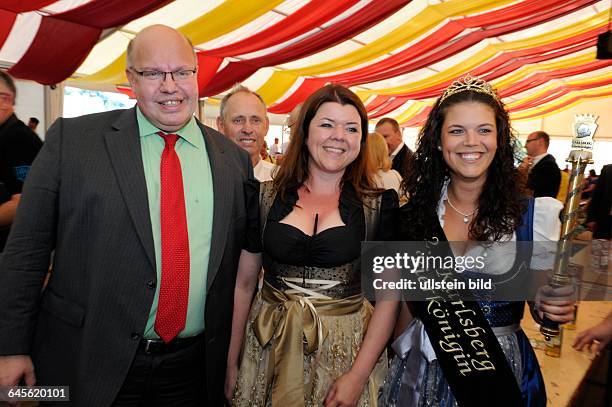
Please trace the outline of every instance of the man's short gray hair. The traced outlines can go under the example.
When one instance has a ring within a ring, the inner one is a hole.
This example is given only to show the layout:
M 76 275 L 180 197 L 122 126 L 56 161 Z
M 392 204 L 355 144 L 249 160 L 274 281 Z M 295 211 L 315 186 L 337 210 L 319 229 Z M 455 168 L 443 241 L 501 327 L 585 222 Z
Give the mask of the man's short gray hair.
M 226 94 L 222 99 L 220 103 L 220 111 L 219 115 L 221 118 L 221 120 L 224 120 L 227 107 L 228 100 L 234 95 L 241 92 L 248 93 L 253 95 L 257 97 L 261 102 L 265 110 L 267 110 L 267 107 L 262 97 L 257 93 L 251 90 L 247 87 L 237 82 L 232 88 L 229 93 Z

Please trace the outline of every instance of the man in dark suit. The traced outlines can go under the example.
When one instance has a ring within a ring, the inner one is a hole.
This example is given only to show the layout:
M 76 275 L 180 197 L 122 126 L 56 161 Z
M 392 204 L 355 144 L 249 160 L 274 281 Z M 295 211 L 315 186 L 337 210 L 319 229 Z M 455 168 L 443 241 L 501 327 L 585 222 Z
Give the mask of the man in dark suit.
M 586 224 L 593 233 L 593 239 L 611 239 L 612 231 L 612 164 L 608 164 L 603 167 L 596 186 L 594 190 L 588 207 Z
M 375 131 L 379 133 L 384 137 L 388 147 L 390 159 L 392 160 L 392 169 L 398 171 L 403 178 L 406 177 L 411 166 L 412 152 L 403 142 L 402 133 L 398 122 L 392 118 L 382 118 L 376 123 Z
M 128 45 L 126 74 L 138 101 L 135 108 L 59 120 L 48 130 L 46 142 L 32 167 L 0 267 L 0 386 L 26 384 L 70 386 L 71 403 L 76 406 L 143 405 L 219 406 L 223 404 L 223 388 L 234 306 L 248 307 L 250 300 L 235 296 L 237 278 L 254 286 L 259 266 L 254 264 L 245 239 L 248 229 L 244 182 L 254 177 L 249 155 L 223 136 L 198 122 L 193 116 L 198 101 L 197 62 L 192 46 L 181 33 L 159 24 L 142 30 Z M 40 293 L 52 250 L 56 250 L 48 286 Z M 242 320 L 233 331 L 245 328 Z
M 557 164 L 555 158 L 547 152 L 550 141 L 550 136 L 545 132 L 539 130 L 528 135 L 525 145 L 528 155 L 523 164 L 523 168 L 528 170 L 527 187 L 532 190 L 534 197 L 549 197 L 556 198 L 559 191 L 561 179 L 560 169 Z

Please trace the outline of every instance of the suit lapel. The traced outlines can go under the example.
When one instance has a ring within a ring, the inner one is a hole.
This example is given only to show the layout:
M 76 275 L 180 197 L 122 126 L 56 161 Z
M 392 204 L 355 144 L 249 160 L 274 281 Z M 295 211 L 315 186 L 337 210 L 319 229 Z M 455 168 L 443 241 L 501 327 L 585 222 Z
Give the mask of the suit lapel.
M 155 271 L 155 254 L 149 210 L 147 190 L 142 159 L 142 155 L 135 109 L 130 109 L 123 112 L 112 125 L 113 130 L 106 132 L 105 137 L 106 144 L 115 174 L 122 194 L 135 228 L 149 260 Z
M 209 290 L 219 269 L 227 239 L 229 233 L 229 229 L 233 207 L 234 191 L 232 179 L 234 175 L 231 170 L 226 158 L 224 149 L 216 139 L 216 135 L 212 134 L 198 121 L 201 130 L 204 138 L 211 168 L 213 183 L 214 202 L 212 231 L 207 279 L 207 291 Z
M 398 152 L 392 161 L 392 169 L 393 169 L 399 172 L 402 177 L 404 176 L 402 169 L 403 167 L 404 154 L 404 150 L 407 146 L 405 144 Z

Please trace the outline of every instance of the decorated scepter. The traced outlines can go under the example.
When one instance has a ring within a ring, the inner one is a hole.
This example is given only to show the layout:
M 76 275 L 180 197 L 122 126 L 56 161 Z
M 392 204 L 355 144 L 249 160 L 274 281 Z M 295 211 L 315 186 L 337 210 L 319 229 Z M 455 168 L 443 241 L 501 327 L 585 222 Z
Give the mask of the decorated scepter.
M 571 164 L 571 170 L 567 195 L 563 212 L 561 233 L 554 265 L 551 284 L 552 289 L 569 285 L 571 280 L 567 270 L 572 251 L 572 240 L 575 233 L 578 210 L 586 164 L 592 164 L 593 144 L 593 139 L 597 126 L 596 122 L 597 116 L 586 114 L 584 115 L 576 115 L 573 126 L 574 136 L 572 143 L 572 149 L 566 161 Z M 541 324 L 540 330 L 547 342 L 547 355 L 560 357 L 560 349 L 550 349 L 548 345 L 553 343 L 560 333 L 559 324 L 545 317 Z

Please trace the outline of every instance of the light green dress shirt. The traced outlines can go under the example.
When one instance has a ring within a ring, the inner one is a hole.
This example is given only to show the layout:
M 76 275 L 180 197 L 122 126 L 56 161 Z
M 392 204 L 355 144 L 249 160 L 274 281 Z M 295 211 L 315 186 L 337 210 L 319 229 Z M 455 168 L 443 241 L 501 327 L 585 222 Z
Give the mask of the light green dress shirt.
M 190 255 L 190 270 L 189 299 L 185 329 L 179 333 L 178 337 L 192 337 L 204 331 L 204 318 L 206 295 L 206 284 L 212 233 L 213 193 L 212 175 L 207 151 L 202 133 L 194 117 L 177 133 L 180 137 L 174 147 L 181 163 L 188 231 Z M 157 280 L 155 296 L 152 304 L 144 334 L 146 339 L 159 339 L 154 330 L 161 281 L 161 236 L 160 213 L 160 168 L 161 156 L 165 146 L 164 140 L 157 134 L 160 130 L 147 119 L 137 107 L 137 118 L 147 190 L 151 223 L 155 250 Z

